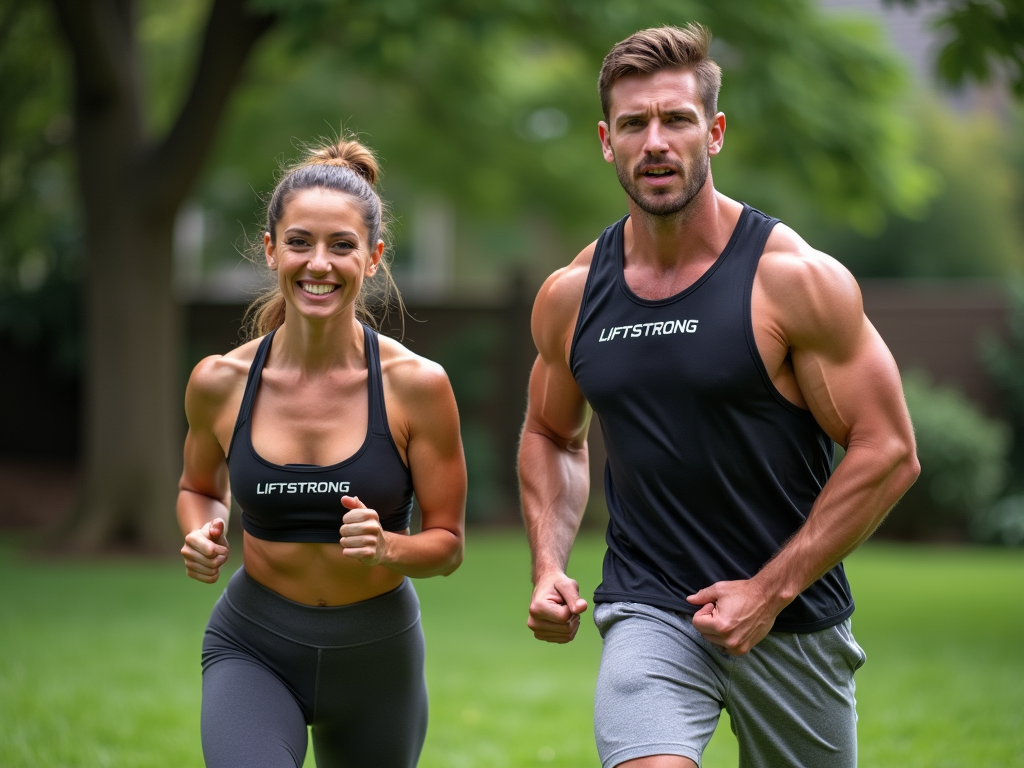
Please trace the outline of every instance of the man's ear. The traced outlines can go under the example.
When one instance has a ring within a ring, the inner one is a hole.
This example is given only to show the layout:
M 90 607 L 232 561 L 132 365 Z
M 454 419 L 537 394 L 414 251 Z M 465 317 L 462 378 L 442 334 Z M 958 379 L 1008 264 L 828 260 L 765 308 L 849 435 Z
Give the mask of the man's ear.
M 608 163 L 614 163 L 614 152 L 611 147 L 610 142 L 610 126 L 604 121 L 600 121 L 598 124 L 599 139 L 601 144 L 603 157 Z
M 724 138 L 726 127 L 726 118 L 723 112 L 718 112 L 715 116 L 710 126 L 709 135 L 708 152 L 709 156 L 714 156 L 720 153 L 724 144 Z

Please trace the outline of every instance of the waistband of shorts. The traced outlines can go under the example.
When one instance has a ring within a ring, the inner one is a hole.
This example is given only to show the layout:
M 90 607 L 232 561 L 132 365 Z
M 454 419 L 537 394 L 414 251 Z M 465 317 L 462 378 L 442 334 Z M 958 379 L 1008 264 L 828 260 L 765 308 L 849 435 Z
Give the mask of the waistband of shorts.
M 290 600 L 256 581 L 241 566 L 232 577 L 221 598 L 232 611 L 269 631 L 298 643 L 320 647 L 344 647 L 375 642 L 408 630 L 418 623 L 420 616 L 419 601 L 411 581 L 407 578 L 395 589 L 376 597 L 353 604 L 338 606 L 310 606 Z

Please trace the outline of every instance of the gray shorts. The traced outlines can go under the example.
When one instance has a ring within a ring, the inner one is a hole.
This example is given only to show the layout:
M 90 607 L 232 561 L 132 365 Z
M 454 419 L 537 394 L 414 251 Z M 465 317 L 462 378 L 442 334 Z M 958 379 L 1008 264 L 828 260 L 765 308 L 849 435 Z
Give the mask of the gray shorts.
M 746 655 L 732 657 L 708 642 L 693 627 L 690 617 L 643 604 L 620 602 L 598 604 L 593 615 L 604 642 L 595 698 L 595 734 L 603 768 L 609 768 L 640 757 L 663 754 L 685 756 L 700 765 L 702 755 L 725 707 L 739 743 L 739 768 L 852 768 L 857 762 L 854 672 L 863 664 L 866 656 L 851 634 L 849 620 L 822 631 L 804 634 L 771 633 Z

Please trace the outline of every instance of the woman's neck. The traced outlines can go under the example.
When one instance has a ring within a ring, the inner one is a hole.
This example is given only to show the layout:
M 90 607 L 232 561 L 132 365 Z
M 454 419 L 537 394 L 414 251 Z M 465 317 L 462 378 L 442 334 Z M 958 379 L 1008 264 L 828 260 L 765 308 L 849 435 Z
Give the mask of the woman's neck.
M 354 312 L 320 322 L 292 316 L 287 311 L 285 321 L 277 332 L 271 352 L 275 366 L 300 369 L 304 373 L 315 375 L 331 369 L 365 367 L 365 342 L 362 324 L 356 319 Z

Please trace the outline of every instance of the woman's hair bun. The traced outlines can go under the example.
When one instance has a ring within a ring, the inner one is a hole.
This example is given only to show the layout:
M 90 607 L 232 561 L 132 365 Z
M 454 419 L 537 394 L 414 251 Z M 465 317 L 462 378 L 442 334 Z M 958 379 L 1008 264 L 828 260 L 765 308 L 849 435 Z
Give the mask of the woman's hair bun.
M 374 188 L 380 175 L 380 167 L 373 152 L 355 139 L 342 139 L 334 143 L 325 144 L 311 151 L 303 165 L 317 165 L 324 164 L 348 168 L 366 180 Z

